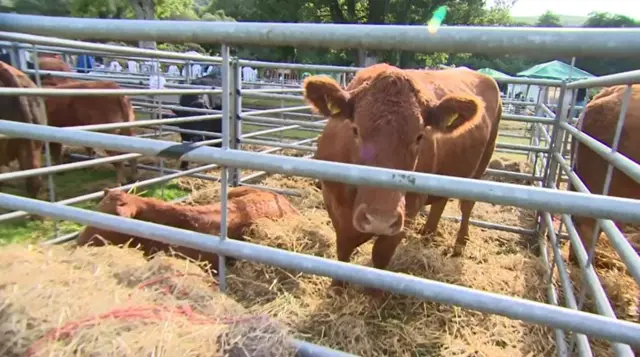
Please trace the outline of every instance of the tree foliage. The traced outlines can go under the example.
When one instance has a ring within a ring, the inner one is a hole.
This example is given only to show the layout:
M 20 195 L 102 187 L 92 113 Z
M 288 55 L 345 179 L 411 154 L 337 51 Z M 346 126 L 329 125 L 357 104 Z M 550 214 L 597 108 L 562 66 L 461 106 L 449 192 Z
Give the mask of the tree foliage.
M 539 17 L 536 23 L 537 28 L 538 27 L 562 27 L 562 25 L 560 17 L 556 14 L 548 10 Z
M 389 24 L 425 25 L 439 6 L 447 6 L 448 11 L 443 25 L 503 26 L 526 26 L 513 21 L 509 11 L 518 0 L 493 0 L 491 8 L 487 6 L 488 0 L 0 0 L 0 10 L 54 16 L 73 16 L 78 17 L 164 19 L 199 21 L 222 21 L 312 23 Z M 537 63 L 555 59 L 571 61 L 565 58 L 548 58 L 539 53 L 536 58 L 510 55 L 493 56 L 465 53 L 452 54 L 444 53 L 414 53 L 394 51 L 377 51 L 280 47 L 275 48 L 257 47 L 233 47 L 233 54 L 244 58 L 270 61 L 348 65 L 361 65 L 367 56 L 404 67 L 413 68 L 435 67 L 439 64 L 444 64 L 477 68 L 488 67 L 510 74 L 515 74 Z M 606 61 L 590 58 L 578 58 L 576 63 L 580 68 L 599 75 L 638 68 L 637 60 L 627 59 Z M 640 26 L 638 22 L 624 15 L 604 13 L 591 13 L 583 27 L 631 27 Z M 219 45 L 203 44 L 159 44 L 158 48 L 182 51 L 192 49 L 213 54 L 219 52 Z M 548 11 L 539 17 L 536 26 L 543 27 L 562 27 L 560 16 Z

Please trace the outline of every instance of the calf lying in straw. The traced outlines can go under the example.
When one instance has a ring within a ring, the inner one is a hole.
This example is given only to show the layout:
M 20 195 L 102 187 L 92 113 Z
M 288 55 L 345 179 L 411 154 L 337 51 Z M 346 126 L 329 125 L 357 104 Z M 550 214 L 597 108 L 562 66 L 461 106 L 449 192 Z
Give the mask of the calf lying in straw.
M 140 197 L 120 190 L 111 190 L 105 189 L 105 196 L 99 204 L 99 211 L 105 213 L 116 215 L 203 233 L 215 235 L 219 234 L 221 219 L 221 204 L 217 203 L 208 205 L 190 206 L 168 203 L 157 199 Z M 233 239 L 242 240 L 243 231 L 248 228 L 257 220 L 262 218 L 279 219 L 289 215 L 299 215 L 299 213 L 284 196 L 272 192 L 246 187 L 237 187 L 229 190 L 228 195 L 229 200 L 227 213 L 228 231 L 227 236 Z M 170 248 L 175 252 L 197 261 L 207 261 L 210 265 L 210 269 L 216 269 L 218 264 L 218 254 L 180 246 L 170 245 L 160 242 L 88 226 L 83 231 L 77 239 L 77 245 L 82 246 L 89 244 L 96 246 L 102 246 L 110 243 L 116 245 L 123 245 L 130 242 L 133 247 L 139 246 L 144 253 L 148 256 L 158 251 L 169 252 Z

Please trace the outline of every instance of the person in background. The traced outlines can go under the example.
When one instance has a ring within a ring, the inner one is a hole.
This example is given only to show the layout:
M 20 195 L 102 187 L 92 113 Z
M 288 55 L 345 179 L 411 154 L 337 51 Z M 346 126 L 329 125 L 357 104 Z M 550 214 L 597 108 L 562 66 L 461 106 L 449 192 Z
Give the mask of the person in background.
M 248 82 L 255 81 L 254 70 L 254 69 L 249 66 L 246 66 L 242 68 L 242 77 L 243 81 Z
M 78 74 L 79 73 L 87 73 L 91 71 L 94 67 L 95 65 L 95 60 L 94 56 L 83 54 L 82 54 L 77 57 L 77 63 L 76 65 Z
M 168 76 L 180 76 L 180 71 L 177 66 L 178 65 L 173 64 L 169 66 L 167 73 Z
M 139 66 L 137 62 L 133 60 L 128 60 L 127 62 L 128 72 L 131 73 L 139 73 Z
M 114 60 L 111 61 L 109 65 L 109 71 L 117 72 L 121 72 L 123 68 L 122 67 L 119 62 L 114 59 Z

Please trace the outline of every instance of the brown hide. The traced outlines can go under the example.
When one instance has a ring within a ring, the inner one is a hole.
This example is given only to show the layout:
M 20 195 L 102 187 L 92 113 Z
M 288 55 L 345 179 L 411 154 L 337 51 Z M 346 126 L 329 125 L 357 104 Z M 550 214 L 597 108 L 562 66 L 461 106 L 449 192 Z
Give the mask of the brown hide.
M 0 119 L 32 124 L 44 125 L 46 121 L 45 107 L 42 98 L 34 96 L 0 96 Z M 0 139 L 0 166 L 9 166 L 14 160 L 18 160 L 20 169 L 23 170 L 39 168 L 41 164 L 41 151 L 43 143 L 39 141 L 23 139 Z M 0 86 L 16 88 L 37 88 L 27 75 L 10 65 L 0 61 Z M 26 181 L 26 189 L 29 197 L 36 198 L 41 188 L 41 177 L 28 177 Z
M 344 90 L 328 76 L 310 76 L 304 81 L 305 97 L 318 112 L 330 118 L 319 140 L 315 159 L 338 162 L 464 177 L 478 178 L 484 173 L 494 149 L 502 106 L 496 82 L 489 77 L 467 69 L 433 70 L 402 70 L 386 64 L 379 64 L 360 70 Z M 434 232 L 448 198 L 432 197 L 428 200 L 418 195 L 372 187 L 346 185 L 342 183 L 323 181 L 322 186 L 324 201 L 337 234 L 338 260 L 348 261 L 355 248 L 377 235 L 372 252 L 373 266 L 385 269 L 403 235 L 404 218 L 413 218 L 423 204 L 434 204 L 424 233 Z M 474 203 L 462 201 L 463 219 L 454 253 L 460 254 L 466 242 L 469 216 Z
M 100 124 L 130 122 L 135 121 L 135 115 L 130 100 L 128 96 L 46 96 L 47 112 L 50 126 L 65 127 Z M 78 81 L 57 85 L 55 89 L 121 89 L 117 83 L 110 81 Z M 62 145 L 55 143 L 51 143 L 51 152 L 54 159 L 57 163 L 61 163 L 62 157 Z M 123 184 L 125 180 L 123 171 L 124 167 L 122 162 L 114 163 L 117 173 L 117 180 L 119 184 Z M 102 132 L 129 136 L 133 136 L 133 130 L 129 128 L 121 128 Z M 131 159 L 130 164 L 130 181 L 136 181 L 138 176 L 136 159 Z M 108 150 L 107 155 L 113 155 L 117 152 Z
M 593 98 L 587 106 L 577 126 L 582 126 L 582 131 L 602 143 L 610 147 L 612 146 L 625 90 L 627 86 L 615 86 L 605 88 Z M 592 194 L 602 194 L 608 165 L 604 159 L 576 139 L 572 139 L 572 155 L 576 154 L 575 172 Z M 635 141 L 640 133 L 640 85 L 633 85 L 630 101 L 617 152 L 640 164 L 640 146 Z M 636 199 L 640 199 L 640 185 L 618 169 L 614 168 L 608 195 Z M 586 249 L 590 249 L 595 227 L 595 220 L 587 217 L 573 217 L 573 222 Z M 575 263 L 575 255 L 572 247 L 569 258 Z M 576 191 L 570 184 L 568 189 Z M 624 228 L 620 223 L 616 222 L 618 226 Z M 638 253 L 637 244 L 635 248 Z
M 105 196 L 99 205 L 99 211 L 128 218 L 132 218 L 207 234 L 218 235 L 220 230 L 221 214 L 221 203 L 198 206 L 190 206 L 167 203 L 157 199 L 140 197 L 126 193 L 120 190 L 105 190 Z M 276 220 L 289 215 L 299 215 L 297 211 L 284 196 L 271 192 L 245 187 L 239 187 L 228 190 L 228 237 L 232 239 L 243 240 L 242 233 L 258 219 L 265 218 Z M 134 247 L 139 244 L 147 256 L 159 251 L 168 252 L 170 247 L 174 251 L 195 260 L 201 260 L 209 262 L 214 270 L 218 268 L 218 256 L 214 253 L 206 252 L 180 246 L 170 246 L 164 243 L 147 239 L 91 227 L 86 227 L 77 240 L 77 245 L 85 245 L 90 243 L 99 246 L 109 243 L 117 245 L 126 244 L 130 239 Z
M 68 63 L 64 62 L 61 58 L 55 57 L 40 57 L 38 63 L 39 69 L 45 71 L 51 71 L 72 72 L 72 67 Z M 68 83 L 73 82 L 73 79 L 60 77 L 54 77 L 48 74 L 42 76 L 42 79 L 41 83 L 43 87 L 51 87 L 59 85 L 64 83 Z

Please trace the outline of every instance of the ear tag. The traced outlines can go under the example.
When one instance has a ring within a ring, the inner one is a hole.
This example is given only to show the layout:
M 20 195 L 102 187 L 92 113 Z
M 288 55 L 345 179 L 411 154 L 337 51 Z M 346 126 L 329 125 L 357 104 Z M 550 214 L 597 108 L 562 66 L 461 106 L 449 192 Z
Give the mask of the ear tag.
M 332 103 L 332 102 L 325 97 L 328 109 L 330 110 L 331 114 L 331 115 L 335 115 L 339 113 L 340 112 L 340 108 Z
M 452 123 L 458 119 L 458 113 L 454 113 L 445 119 L 446 125 L 447 127 L 451 125 Z

